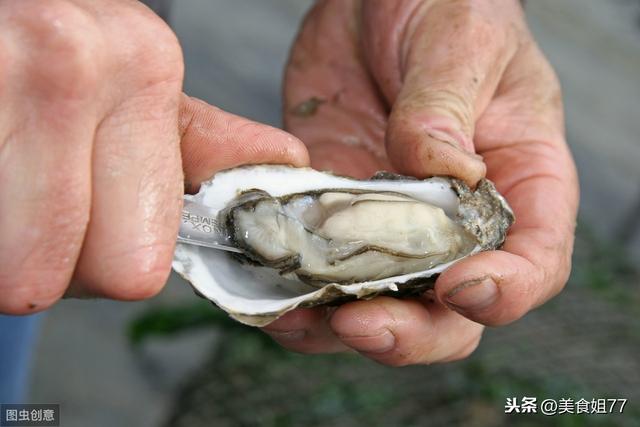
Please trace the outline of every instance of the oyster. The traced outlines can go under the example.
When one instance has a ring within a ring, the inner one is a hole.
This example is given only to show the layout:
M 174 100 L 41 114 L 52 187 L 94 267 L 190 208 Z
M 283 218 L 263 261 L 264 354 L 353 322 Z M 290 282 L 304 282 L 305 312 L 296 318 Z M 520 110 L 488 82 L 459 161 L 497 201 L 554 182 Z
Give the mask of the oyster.
M 243 249 L 245 260 L 276 269 L 283 275 L 291 273 L 302 282 L 321 286 L 328 283 L 346 284 L 386 278 L 425 270 L 458 258 L 471 252 L 476 244 L 475 238 L 462 227 L 446 216 L 442 209 L 400 193 L 357 191 L 345 189 L 331 189 L 307 193 L 300 193 L 276 198 L 261 190 L 250 190 L 239 197 L 235 206 L 222 213 L 229 232 L 237 247 Z
M 211 249 L 178 244 L 174 259 L 173 268 L 192 284 L 198 293 L 212 301 L 238 320 L 249 325 L 264 326 L 295 307 L 307 307 L 357 298 L 369 298 L 385 293 L 396 295 L 420 292 L 432 286 L 434 277 L 456 261 L 482 250 L 495 249 L 503 243 L 508 227 L 514 222 L 513 212 L 489 180 L 482 180 L 474 192 L 457 179 L 438 177 L 423 180 L 382 172 L 377 174 L 370 180 L 357 180 L 305 168 L 259 165 L 241 167 L 220 172 L 203 185 L 192 200 L 211 207 L 233 241 L 244 253 L 234 255 Z

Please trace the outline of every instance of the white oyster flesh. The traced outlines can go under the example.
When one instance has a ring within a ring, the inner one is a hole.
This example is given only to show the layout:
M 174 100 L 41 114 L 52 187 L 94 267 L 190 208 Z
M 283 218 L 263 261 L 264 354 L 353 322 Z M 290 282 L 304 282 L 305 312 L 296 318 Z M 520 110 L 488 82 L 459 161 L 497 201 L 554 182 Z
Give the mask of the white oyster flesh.
M 457 260 L 481 250 L 494 248 L 501 243 L 513 218 L 504 199 L 491 193 L 491 203 L 477 209 L 473 203 L 462 206 L 460 192 L 454 180 L 436 177 L 424 180 L 396 179 L 355 180 L 309 169 L 283 166 L 258 165 L 241 167 L 221 172 L 202 185 L 197 195 L 185 197 L 209 207 L 221 217 L 228 219 L 237 244 L 246 251 L 240 260 L 223 251 L 181 244 L 177 245 L 173 266 L 201 295 L 210 300 L 241 322 L 257 326 L 265 325 L 298 306 L 311 306 L 347 298 L 370 298 L 381 293 L 397 291 L 442 272 Z M 492 218 L 495 205 L 506 212 L 506 219 L 484 231 L 482 224 L 476 228 L 477 219 Z M 252 200 L 252 205 L 242 205 L 243 199 Z
M 229 211 L 233 236 L 239 247 L 246 249 L 247 256 L 260 264 L 278 269 L 281 274 L 291 273 L 300 280 L 313 284 L 365 282 L 427 270 L 435 266 L 461 257 L 471 252 L 477 243 L 474 237 L 446 215 L 441 208 L 399 193 L 330 191 L 312 194 L 304 193 L 288 196 L 279 200 L 258 189 L 244 194 L 239 198 L 245 202 Z

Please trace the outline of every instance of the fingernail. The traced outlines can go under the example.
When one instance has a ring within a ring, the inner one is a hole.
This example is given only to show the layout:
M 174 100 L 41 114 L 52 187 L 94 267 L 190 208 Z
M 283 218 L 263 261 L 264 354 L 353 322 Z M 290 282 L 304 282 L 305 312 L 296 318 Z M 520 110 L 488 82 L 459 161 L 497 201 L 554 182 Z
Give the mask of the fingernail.
M 380 353 L 384 353 L 393 349 L 395 345 L 395 337 L 389 330 L 385 330 L 379 333 L 365 336 L 340 336 L 340 339 L 348 346 L 360 352 L 377 354 Z
M 497 300 L 499 293 L 496 283 L 489 277 L 480 278 L 466 281 L 456 287 L 447 294 L 446 301 L 455 311 L 474 311 L 481 310 L 490 306 Z
M 266 333 L 273 338 L 280 341 L 298 341 L 303 339 L 306 335 L 306 330 L 303 329 L 301 330 L 281 331 L 265 330 Z

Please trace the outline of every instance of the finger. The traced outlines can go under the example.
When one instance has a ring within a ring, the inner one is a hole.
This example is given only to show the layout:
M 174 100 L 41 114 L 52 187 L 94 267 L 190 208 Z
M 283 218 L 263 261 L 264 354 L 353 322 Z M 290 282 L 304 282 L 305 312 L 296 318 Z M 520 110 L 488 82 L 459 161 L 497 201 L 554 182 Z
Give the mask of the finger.
M 523 146 L 510 156 L 504 155 L 490 160 L 489 167 L 493 166 L 491 161 L 509 162 L 515 169 L 523 172 L 508 182 L 504 179 L 498 179 L 498 188 L 507 198 L 516 213 L 516 222 L 509 233 L 502 250 L 483 253 L 457 263 L 440 276 L 436 284 L 436 292 L 440 300 L 471 319 L 489 325 L 496 325 L 508 323 L 519 318 L 531 309 L 541 304 L 559 292 L 567 281 L 570 270 L 577 203 L 577 185 L 572 173 L 570 159 L 565 160 L 566 166 L 558 168 L 556 162 L 563 157 L 568 159 L 568 154 L 553 147 L 529 144 Z
M 475 122 L 490 100 L 506 67 L 517 47 L 517 38 L 502 28 L 512 29 L 517 26 L 505 23 L 511 15 L 503 10 L 496 17 L 496 9 L 488 2 L 418 2 L 406 1 L 413 13 L 409 14 L 393 2 L 373 2 L 364 7 L 365 37 L 369 63 L 376 78 L 392 107 L 386 138 L 387 152 L 393 165 L 401 172 L 421 177 L 432 175 L 449 175 L 458 177 L 473 185 L 485 174 L 486 168 L 480 157 L 474 154 L 473 142 Z M 402 25 L 405 30 L 401 36 L 392 37 L 385 43 L 380 40 L 385 30 L 380 31 L 379 25 Z M 511 10 L 516 1 L 508 1 L 504 9 Z M 399 64 L 395 69 L 388 64 Z
M 181 138 L 180 149 L 184 155 L 183 163 L 187 191 L 196 191 L 200 182 L 220 170 L 248 163 L 285 163 L 302 166 L 308 163 L 306 149 L 296 138 L 280 130 L 256 123 L 228 113 L 195 99 L 180 94 L 179 103 L 180 121 L 176 122 L 179 113 L 171 110 L 179 105 L 174 103 L 164 112 L 148 112 L 165 118 L 163 123 L 155 123 L 135 117 L 129 117 L 134 122 L 147 123 L 149 127 L 139 129 L 141 142 L 132 142 L 125 159 L 121 159 L 121 167 L 130 169 L 128 180 L 133 181 L 143 179 L 135 174 L 142 172 L 140 167 L 134 166 L 136 161 L 148 169 L 147 178 L 149 182 L 130 190 L 142 192 L 136 195 L 129 191 L 119 197 L 129 198 L 128 203 L 132 203 L 134 197 L 148 204 L 138 216 L 129 209 L 130 227 L 139 227 L 147 222 L 152 223 L 154 228 L 138 229 L 145 234 L 137 238 L 158 239 L 149 241 L 148 253 L 139 256 L 153 258 L 148 260 L 149 268 L 137 263 L 139 268 L 144 268 L 152 272 L 138 272 L 144 283 L 135 285 L 122 285 L 120 289 L 94 273 L 96 266 L 88 262 L 77 278 L 82 288 L 73 295 L 103 295 L 123 299 L 136 299 L 153 295 L 163 285 L 166 275 L 166 267 L 175 241 L 174 218 L 181 205 L 182 184 L 180 168 L 181 153 L 174 151 L 179 148 L 166 138 L 173 133 L 176 138 Z M 135 230 L 127 230 L 128 239 L 120 245 L 143 245 L 142 252 L 146 243 L 135 243 Z M 105 138 L 125 141 L 127 137 L 117 136 L 118 129 L 108 129 Z M 152 186 L 158 186 L 158 192 L 148 192 Z M 180 191 L 176 193 L 175 182 L 179 182 Z M 113 265 L 122 262 L 122 258 L 117 257 Z M 126 186 L 115 183 L 114 187 L 122 189 Z M 127 278 L 130 273 L 125 271 L 121 274 Z M 94 252 L 86 252 L 92 256 L 99 256 Z M 165 100 L 157 99 L 158 106 Z M 130 266 L 130 270 L 135 271 L 136 266 Z M 106 216 L 113 218 L 113 211 Z M 148 218 L 140 217 L 149 214 Z
M 328 319 L 333 310 L 329 308 L 313 308 L 311 309 L 297 309 L 286 314 L 262 330 L 268 334 L 277 342 L 284 347 L 290 350 L 303 353 L 331 353 L 343 351 L 348 349 L 333 333 L 328 325 Z
M 515 320 L 555 295 L 563 288 L 569 275 L 578 201 L 578 184 L 575 166 L 565 142 L 561 96 L 557 78 L 535 44 L 529 43 L 520 50 L 506 71 L 496 97 L 478 123 L 478 143 L 490 171 L 489 176 L 511 204 L 516 216 L 516 223 L 512 227 L 501 251 L 484 253 L 462 261 L 441 275 L 436 284 L 438 298 L 469 318 L 488 325 L 504 324 Z
M 363 61 L 357 31 L 356 0 L 341 1 L 318 1 L 307 16 L 291 52 L 285 75 L 284 86 L 284 116 L 285 128 L 301 139 L 309 147 L 313 167 L 362 178 L 369 177 L 378 170 L 389 168 L 384 147 L 384 131 L 386 124 L 386 107 L 378 95 L 378 91 Z
M 209 178 L 218 171 L 244 164 L 265 163 L 290 164 L 296 166 L 306 166 L 309 162 L 308 153 L 302 142 L 287 132 L 228 113 L 197 99 L 183 95 L 180 107 L 180 123 L 181 145 L 186 191 L 195 192 L 201 182 Z
M 176 38 L 164 23 L 145 9 L 135 13 L 118 9 L 113 15 L 107 14 L 99 15 L 105 27 L 119 25 L 110 34 L 120 34 L 115 30 L 125 26 L 132 29 L 126 36 L 138 40 L 134 48 L 126 43 L 121 51 L 113 52 L 109 65 L 115 75 L 127 76 L 120 81 L 114 79 L 109 88 L 121 98 L 114 99 L 112 108 L 103 117 L 95 133 L 92 163 L 92 201 L 90 221 L 70 292 L 72 296 L 92 295 L 122 300 L 137 300 L 153 296 L 162 288 L 169 274 L 182 204 L 183 184 L 178 131 L 178 115 L 182 81 L 182 54 Z M 137 3 L 126 3 L 132 8 L 141 8 Z
M 425 364 L 455 360 L 468 356 L 478 345 L 483 327 L 449 310 L 438 303 L 416 300 L 403 300 L 387 297 L 379 297 L 369 301 L 358 301 L 341 306 L 331 318 L 331 326 L 335 334 L 348 346 L 366 356 L 383 364 L 394 366 L 402 366 L 412 364 Z
M 0 230 L 0 312 L 10 314 L 27 314 L 45 309 L 61 297 L 67 287 L 79 254 L 88 219 L 91 194 L 90 177 L 91 145 L 97 115 L 94 101 L 97 90 L 97 57 L 92 49 L 96 36 L 87 17 L 76 8 L 62 2 L 19 2 L 1 9 L 11 16 L 0 16 L 1 39 L 0 60 L 3 65 L 0 78 Z

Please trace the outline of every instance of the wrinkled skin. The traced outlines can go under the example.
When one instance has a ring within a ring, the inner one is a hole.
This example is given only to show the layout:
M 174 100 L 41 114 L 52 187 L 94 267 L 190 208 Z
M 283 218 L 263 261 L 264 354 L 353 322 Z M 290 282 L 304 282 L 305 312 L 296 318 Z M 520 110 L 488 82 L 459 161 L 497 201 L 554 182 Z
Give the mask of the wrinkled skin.
M 306 18 L 291 54 L 285 77 L 285 128 L 307 143 L 314 167 L 363 178 L 382 168 L 420 177 L 436 174 L 454 175 L 473 185 L 484 175 L 494 181 L 514 209 L 517 218 L 501 250 L 482 253 L 457 263 L 438 278 L 434 293 L 413 301 L 383 297 L 350 303 L 335 309 L 310 309 L 293 311 L 264 329 L 285 347 L 305 353 L 333 352 L 351 349 L 379 362 L 391 365 L 443 362 L 467 357 L 478 345 L 484 325 L 502 325 L 513 321 L 558 293 L 568 278 L 578 198 L 578 185 L 574 165 L 564 139 L 562 103 L 558 80 L 527 30 L 520 4 L 514 0 L 406 0 L 390 1 L 320 0 Z
M 148 298 L 161 290 L 169 273 L 179 222 L 183 188 L 192 189 L 216 171 L 246 163 L 289 163 L 301 166 L 309 162 L 303 143 L 285 132 L 240 118 L 182 94 L 183 58 L 177 39 L 168 26 L 141 3 L 128 0 L 5 0 L 0 2 L 0 237 L 0 314 L 27 314 L 46 309 L 64 295 L 104 297 L 123 300 Z
M 480 254 L 459 263 L 439 277 L 434 294 L 411 302 L 387 298 L 350 303 L 330 312 L 324 309 L 296 310 L 268 327 L 268 332 L 289 349 L 312 353 L 353 349 L 384 364 L 397 365 L 454 360 L 468 355 L 478 344 L 483 324 L 498 325 L 513 321 L 559 292 L 568 276 L 578 194 L 574 167 L 565 143 L 560 93 L 556 78 L 527 31 L 519 5 L 515 0 L 437 1 L 332 0 L 318 2 L 305 21 L 285 77 L 286 128 L 306 142 L 315 166 L 363 178 L 382 168 L 419 176 L 448 173 L 473 184 L 486 173 L 508 199 L 518 218 L 502 250 Z M 0 313 L 27 314 L 43 310 L 65 295 L 134 300 L 150 297 L 161 289 L 169 272 L 178 227 L 183 187 L 190 191 L 219 170 L 247 163 L 282 163 L 302 166 L 310 162 L 306 147 L 293 135 L 227 113 L 182 94 L 183 64 L 181 50 L 172 31 L 145 7 L 131 0 L 5 0 L 0 3 L 0 297 Z

